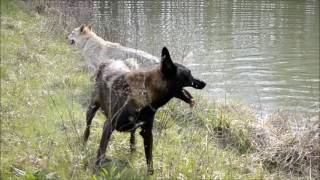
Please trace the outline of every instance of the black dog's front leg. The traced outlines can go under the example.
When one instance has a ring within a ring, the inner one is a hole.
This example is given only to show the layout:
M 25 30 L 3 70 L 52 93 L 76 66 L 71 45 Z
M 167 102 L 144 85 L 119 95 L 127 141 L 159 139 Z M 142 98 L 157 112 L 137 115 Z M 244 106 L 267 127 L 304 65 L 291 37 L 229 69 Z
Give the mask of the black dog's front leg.
M 130 148 L 131 152 L 134 152 L 136 149 L 136 145 L 135 134 L 135 130 L 132 130 L 130 133 Z
M 152 175 L 154 171 L 153 168 L 152 145 L 153 147 L 153 137 L 152 130 L 155 112 L 148 107 L 141 110 L 140 115 L 141 113 L 141 119 L 145 124 L 141 127 L 142 129 L 140 133 L 143 138 L 144 142 L 145 155 L 147 164 L 148 172 L 148 174 Z
M 143 138 L 144 142 L 145 155 L 147 164 L 148 172 L 148 174 L 152 175 L 154 171 L 153 168 L 153 161 L 152 152 L 153 138 L 152 129 L 142 129 L 141 133 L 140 133 Z

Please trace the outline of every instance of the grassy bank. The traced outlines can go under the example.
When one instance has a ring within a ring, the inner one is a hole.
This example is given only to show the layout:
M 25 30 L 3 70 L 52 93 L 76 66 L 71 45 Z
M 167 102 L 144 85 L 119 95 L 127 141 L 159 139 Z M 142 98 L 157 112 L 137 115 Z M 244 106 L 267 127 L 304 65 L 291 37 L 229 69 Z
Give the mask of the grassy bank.
M 184 103 L 174 100 L 166 106 L 157 114 L 154 129 L 154 162 L 155 174 L 151 176 L 146 176 L 146 167 L 141 136 L 137 135 L 137 152 L 130 153 L 129 146 L 129 134 L 114 132 L 106 155 L 111 157 L 112 161 L 106 164 L 105 168 L 100 175 L 95 175 L 92 169 L 101 135 L 104 118 L 101 113 L 96 116 L 93 123 L 92 132 L 87 146 L 83 148 L 81 139 L 85 124 L 85 113 L 91 89 L 91 73 L 87 71 L 85 64 L 78 52 L 71 48 L 65 40 L 67 30 L 62 28 L 64 23 L 47 14 L 39 15 L 33 5 L 28 5 L 21 1 L 7 1 L 1 0 L 1 161 L 1 179 L 36 179 L 154 179 L 249 179 L 282 178 L 317 178 L 316 163 L 320 150 L 312 146 L 318 140 L 314 138 L 318 132 L 317 128 L 309 134 L 309 144 L 298 144 L 291 141 L 294 145 L 302 145 L 297 153 L 293 149 L 287 148 L 288 152 L 280 150 L 288 145 L 280 137 L 290 139 L 288 127 L 282 125 L 277 131 L 280 135 L 261 129 L 253 125 L 256 120 L 254 112 L 245 106 L 235 103 L 223 106 L 206 100 L 202 97 L 197 96 L 198 106 L 192 110 Z M 302 171 L 294 172 L 296 162 L 304 166 L 310 162 L 310 166 L 303 167 Z M 261 137 L 274 137 L 269 134 L 277 135 L 278 139 L 266 140 Z M 292 159 L 276 159 L 278 154 Z M 269 142 L 279 142 L 273 149 Z M 306 145 L 309 154 L 304 154 Z M 294 166 L 286 167 L 286 163 Z M 281 124 L 285 121 L 277 121 Z

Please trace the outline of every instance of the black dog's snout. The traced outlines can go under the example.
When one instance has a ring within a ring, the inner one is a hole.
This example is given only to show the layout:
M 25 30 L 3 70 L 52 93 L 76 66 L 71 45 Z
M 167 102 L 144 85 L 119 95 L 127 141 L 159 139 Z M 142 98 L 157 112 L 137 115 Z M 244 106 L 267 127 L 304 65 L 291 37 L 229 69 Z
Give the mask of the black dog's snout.
M 191 85 L 193 87 L 197 89 L 203 89 L 206 85 L 206 83 L 200 80 L 194 79 Z

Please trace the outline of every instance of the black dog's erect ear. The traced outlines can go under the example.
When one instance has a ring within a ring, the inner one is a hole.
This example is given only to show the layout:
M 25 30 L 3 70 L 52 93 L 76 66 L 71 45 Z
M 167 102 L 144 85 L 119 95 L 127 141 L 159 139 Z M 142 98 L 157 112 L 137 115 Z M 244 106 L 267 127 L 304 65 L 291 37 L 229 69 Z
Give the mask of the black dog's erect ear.
M 162 50 L 161 57 L 161 72 L 165 75 L 163 76 L 168 77 L 174 74 L 176 70 L 176 67 L 172 61 L 168 50 L 165 46 Z

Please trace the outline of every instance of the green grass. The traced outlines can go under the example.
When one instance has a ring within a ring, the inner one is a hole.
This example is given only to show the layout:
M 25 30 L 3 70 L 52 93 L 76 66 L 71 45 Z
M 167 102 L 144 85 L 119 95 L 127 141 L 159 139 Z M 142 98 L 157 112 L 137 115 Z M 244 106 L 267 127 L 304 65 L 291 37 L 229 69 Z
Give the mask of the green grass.
M 255 118 L 249 110 L 239 104 L 228 106 L 220 106 L 197 95 L 198 105 L 193 111 L 184 103 L 174 100 L 164 107 L 156 116 L 156 121 L 154 127 L 154 162 L 155 174 L 147 177 L 142 138 L 138 135 L 137 152 L 130 153 L 129 146 L 129 134 L 115 132 L 112 137 L 107 152 L 107 156 L 112 157 L 112 162 L 108 163 L 99 175 L 94 174 L 92 168 L 101 134 L 104 118 L 100 112 L 94 119 L 91 135 L 87 146 L 83 148 L 81 140 L 82 134 L 85 127 L 85 112 L 91 89 L 91 74 L 86 70 L 85 65 L 79 53 L 70 47 L 65 40 L 65 34 L 57 32 L 50 32 L 48 28 L 49 17 L 39 15 L 30 8 L 26 8 L 21 1 L 5 1 L 1 0 L 1 136 L 1 179 L 36 179 L 52 178 L 61 179 L 205 179 L 263 179 L 267 177 L 282 177 L 280 173 L 272 174 L 265 170 L 262 164 L 253 160 L 246 126 Z M 22 173 L 17 174 L 20 169 Z

